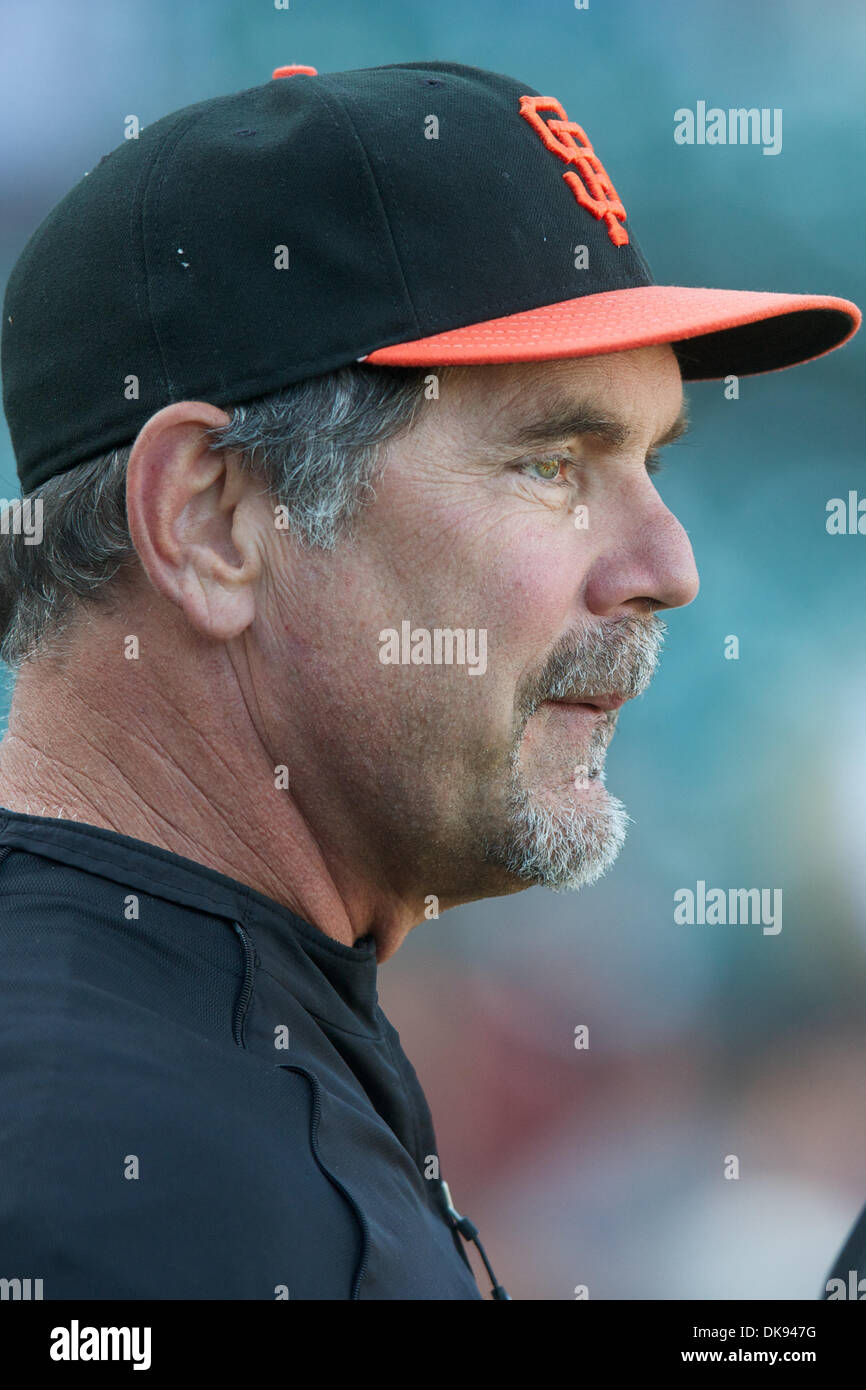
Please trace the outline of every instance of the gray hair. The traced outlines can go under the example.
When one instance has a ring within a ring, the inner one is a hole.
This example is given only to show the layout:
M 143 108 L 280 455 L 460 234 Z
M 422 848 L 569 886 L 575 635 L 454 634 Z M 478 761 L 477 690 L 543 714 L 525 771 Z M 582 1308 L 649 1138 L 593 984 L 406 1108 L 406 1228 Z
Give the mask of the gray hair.
M 411 429 L 425 396 L 438 396 L 438 383 L 453 369 L 439 368 L 432 379 L 427 369 L 400 369 L 352 365 L 298 383 L 249 403 L 226 407 L 231 423 L 204 432 L 210 450 L 238 453 L 240 464 L 263 482 L 263 490 L 287 510 L 289 530 L 306 545 L 332 550 L 366 501 L 374 496 L 373 484 L 382 468 L 381 454 L 384 443 Z M 42 501 L 42 540 L 28 545 L 23 534 L 0 535 L 0 659 L 14 670 L 64 631 L 82 603 L 112 603 L 112 579 L 135 569 L 139 561 L 129 533 L 126 512 L 126 472 L 133 441 L 52 478 L 28 496 Z

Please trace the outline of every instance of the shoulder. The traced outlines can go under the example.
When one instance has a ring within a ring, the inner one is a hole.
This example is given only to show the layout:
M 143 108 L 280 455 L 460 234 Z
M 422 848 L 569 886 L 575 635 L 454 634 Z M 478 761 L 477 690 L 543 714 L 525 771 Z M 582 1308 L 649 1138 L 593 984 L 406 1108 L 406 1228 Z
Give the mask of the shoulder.
M 318 1162 L 313 1133 L 313 1099 L 305 1076 L 270 1065 L 228 1042 L 222 1044 L 139 1009 L 120 1017 L 93 998 L 78 997 L 50 1027 L 0 1028 L 0 1240 L 7 1277 L 44 1279 L 44 1298 L 350 1298 L 363 1237 L 353 1205 Z

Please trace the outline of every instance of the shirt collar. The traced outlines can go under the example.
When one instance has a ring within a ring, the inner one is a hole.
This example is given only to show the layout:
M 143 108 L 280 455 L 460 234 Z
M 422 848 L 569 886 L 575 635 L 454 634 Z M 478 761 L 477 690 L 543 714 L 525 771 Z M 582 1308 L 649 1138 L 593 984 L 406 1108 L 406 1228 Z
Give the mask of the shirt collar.
M 260 966 L 281 983 L 312 1014 L 340 1028 L 370 1037 L 380 1034 L 380 1016 L 378 1012 L 376 942 L 369 934 L 350 947 L 334 940 L 295 913 L 251 887 L 198 862 L 133 837 L 78 821 L 36 816 L 0 807 L 0 843 L 64 863 L 197 911 L 240 923 L 252 939 Z

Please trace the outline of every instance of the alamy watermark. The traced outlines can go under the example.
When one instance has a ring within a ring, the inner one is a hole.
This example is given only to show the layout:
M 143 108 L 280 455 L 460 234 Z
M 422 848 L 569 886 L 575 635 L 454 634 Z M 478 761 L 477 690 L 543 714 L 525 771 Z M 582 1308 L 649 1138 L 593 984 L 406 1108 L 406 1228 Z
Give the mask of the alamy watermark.
M 16 1277 L 12 1278 L 2 1277 L 0 1281 L 0 1301 L 39 1301 L 43 1299 L 43 1278 L 21 1278 Z
M 680 888 L 674 891 L 674 920 L 676 924 L 725 925 L 750 924 L 763 925 L 763 934 L 776 935 L 782 930 L 782 889 L 732 888 L 727 890 L 716 888 L 707 890 L 706 882 L 698 879 L 696 889 Z
M 705 100 L 698 100 L 694 111 L 689 108 L 679 108 L 674 113 L 674 142 L 681 145 L 725 145 L 761 144 L 763 155 L 777 155 L 782 150 L 782 108 L 731 108 L 727 110 L 716 107 L 707 107 Z
M 827 533 L 833 535 L 866 535 L 866 497 L 861 499 L 857 491 L 852 489 L 848 491 L 847 502 L 842 498 L 830 498 L 825 505 L 827 514 L 825 525 Z
M 0 499 L 0 534 L 5 535 L 11 534 L 24 536 L 26 545 L 40 544 L 43 537 L 43 498 L 28 498 Z
M 132 1361 L 134 1370 L 148 1370 L 151 1365 L 151 1327 L 111 1326 L 80 1326 L 78 1319 L 72 1319 L 69 1327 L 60 1325 L 53 1328 L 51 1334 L 50 1358 L 56 1361 Z
M 399 632 L 394 627 L 379 632 L 379 660 L 382 664 L 421 665 L 466 665 L 470 676 L 485 674 L 487 667 L 487 629 L 437 628 L 431 630 L 424 628 L 413 628 L 410 621 L 403 620 Z
M 866 1300 L 866 1278 L 860 1278 L 858 1270 L 849 1268 L 847 1282 L 842 1277 L 831 1277 L 824 1286 L 828 1301 L 846 1300 L 861 1301 Z

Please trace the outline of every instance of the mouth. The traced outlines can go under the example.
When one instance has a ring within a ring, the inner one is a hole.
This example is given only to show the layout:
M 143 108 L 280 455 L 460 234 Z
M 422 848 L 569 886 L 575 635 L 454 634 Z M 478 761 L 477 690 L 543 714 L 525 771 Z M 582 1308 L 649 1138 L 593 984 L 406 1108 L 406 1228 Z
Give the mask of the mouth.
M 542 703 L 549 704 L 566 705 L 588 710 L 597 713 L 606 713 L 617 710 L 627 702 L 628 697 L 610 694 L 606 695 L 593 695 L 581 698 L 574 696 L 546 700 Z

